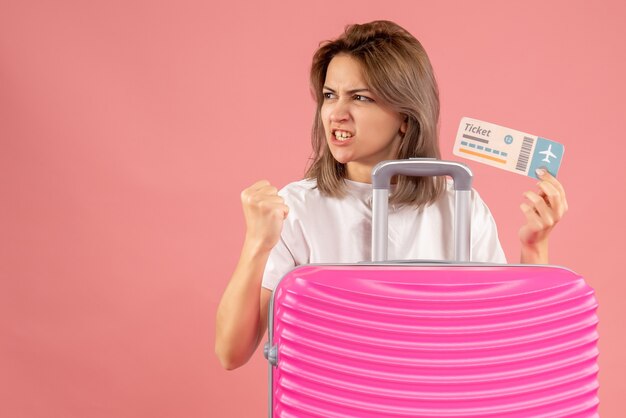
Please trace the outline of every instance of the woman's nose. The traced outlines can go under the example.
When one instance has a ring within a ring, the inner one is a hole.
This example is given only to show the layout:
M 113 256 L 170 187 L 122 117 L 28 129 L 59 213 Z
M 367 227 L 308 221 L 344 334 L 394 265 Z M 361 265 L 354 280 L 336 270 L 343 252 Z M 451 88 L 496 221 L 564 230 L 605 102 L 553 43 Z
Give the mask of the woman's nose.
M 349 117 L 349 109 L 346 103 L 342 100 L 338 100 L 334 105 L 330 113 L 330 120 L 333 122 L 339 122 L 347 120 Z

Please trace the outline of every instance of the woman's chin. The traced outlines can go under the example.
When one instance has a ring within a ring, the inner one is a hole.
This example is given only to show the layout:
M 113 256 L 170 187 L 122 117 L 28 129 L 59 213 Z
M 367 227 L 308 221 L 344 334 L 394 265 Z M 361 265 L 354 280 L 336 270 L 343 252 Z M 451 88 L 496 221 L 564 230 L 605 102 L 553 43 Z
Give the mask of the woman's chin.
M 331 153 L 336 161 L 342 164 L 346 164 L 351 161 L 353 156 L 346 153 L 340 152 L 331 152 Z

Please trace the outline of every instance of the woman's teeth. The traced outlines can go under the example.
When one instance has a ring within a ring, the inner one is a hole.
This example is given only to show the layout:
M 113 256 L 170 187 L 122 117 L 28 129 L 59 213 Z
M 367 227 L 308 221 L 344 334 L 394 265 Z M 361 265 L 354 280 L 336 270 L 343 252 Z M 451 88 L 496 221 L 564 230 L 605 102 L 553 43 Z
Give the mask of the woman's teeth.
M 335 131 L 335 137 L 340 141 L 344 141 L 352 137 L 352 134 L 347 132 L 341 131 Z

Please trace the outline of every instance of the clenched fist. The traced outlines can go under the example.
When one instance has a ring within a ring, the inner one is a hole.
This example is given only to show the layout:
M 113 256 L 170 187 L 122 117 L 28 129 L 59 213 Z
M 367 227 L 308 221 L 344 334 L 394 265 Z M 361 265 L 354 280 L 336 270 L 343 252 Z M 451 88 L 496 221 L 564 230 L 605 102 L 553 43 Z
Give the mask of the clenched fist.
M 278 195 L 278 190 L 266 180 L 261 180 L 241 192 L 241 197 L 244 214 L 247 227 L 246 236 L 246 241 L 256 246 L 263 251 L 269 251 L 275 246 L 279 239 L 282 229 L 282 225 L 288 214 L 289 210 L 288 206 L 284 203 L 284 199 Z

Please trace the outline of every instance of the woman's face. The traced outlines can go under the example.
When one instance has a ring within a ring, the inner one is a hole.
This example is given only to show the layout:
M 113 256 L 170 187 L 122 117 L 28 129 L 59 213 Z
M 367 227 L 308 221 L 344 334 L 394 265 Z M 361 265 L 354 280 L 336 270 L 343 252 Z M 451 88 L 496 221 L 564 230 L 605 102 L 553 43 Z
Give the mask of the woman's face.
M 368 87 L 363 78 L 360 63 L 349 55 L 339 54 L 332 59 L 329 64 L 323 89 L 324 100 L 321 109 L 321 115 L 326 137 L 331 153 L 337 161 L 346 165 L 348 178 L 355 181 L 371 182 L 371 169 L 380 161 L 397 158 L 401 136 L 406 130 L 406 124 L 401 114 L 383 105 Z

